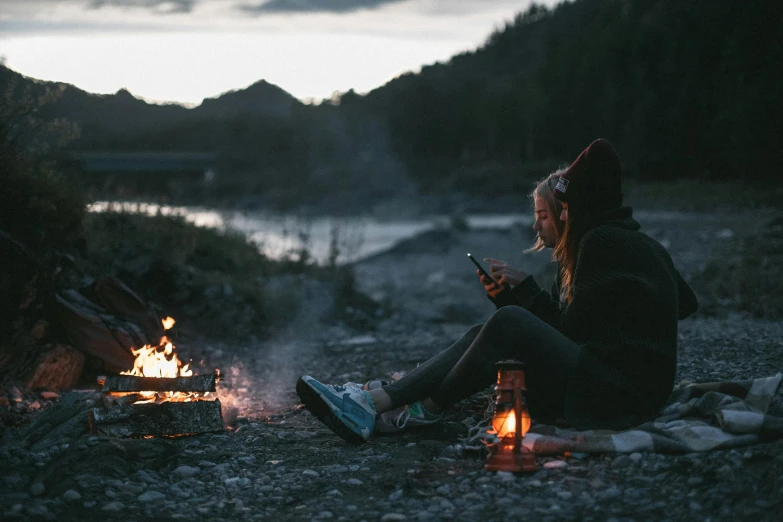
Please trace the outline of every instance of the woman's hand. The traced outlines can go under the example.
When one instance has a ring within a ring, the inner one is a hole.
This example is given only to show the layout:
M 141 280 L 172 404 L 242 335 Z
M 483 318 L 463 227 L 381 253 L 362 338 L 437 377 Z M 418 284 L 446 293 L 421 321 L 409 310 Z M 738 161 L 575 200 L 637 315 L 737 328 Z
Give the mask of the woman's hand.
M 501 292 L 505 290 L 505 287 L 501 284 L 496 284 L 491 280 L 485 276 L 484 277 L 478 269 L 476 272 L 481 282 L 484 286 L 485 290 L 493 299 Z
M 483 261 L 490 264 L 490 275 L 502 286 L 504 283 L 513 286 L 519 285 L 523 280 L 530 275 L 525 272 L 515 267 L 504 261 L 490 258 L 484 258 Z

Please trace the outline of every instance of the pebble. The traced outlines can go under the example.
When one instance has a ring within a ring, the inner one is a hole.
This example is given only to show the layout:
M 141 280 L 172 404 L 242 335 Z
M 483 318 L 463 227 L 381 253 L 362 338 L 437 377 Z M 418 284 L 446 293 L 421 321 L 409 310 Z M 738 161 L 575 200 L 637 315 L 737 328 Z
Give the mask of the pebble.
M 559 469 L 564 468 L 568 466 L 568 462 L 561 460 L 554 460 L 552 461 L 546 462 L 543 467 L 547 469 Z
M 381 522 L 392 522 L 405 521 L 409 519 L 406 515 L 399 513 L 385 513 L 381 518 Z
M 631 453 L 629 457 L 634 463 L 638 462 L 642 460 L 643 456 L 642 454 L 638 452 L 633 452 L 635 453 Z
M 313 470 L 307 469 L 302 472 L 302 475 L 308 477 L 312 478 L 316 478 L 321 477 L 319 473 Z
M 29 490 L 30 495 L 34 496 L 34 497 L 42 495 L 45 491 L 45 487 L 43 483 L 39 482 L 35 482 L 37 483 L 32 484 Z
M 395 502 L 401 499 L 403 495 L 403 491 L 402 489 L 398 489 L 389 495 L 388 500 L 392 502 Z
M 515 477 L 513 473 L 505 471 L 500 471 L 496 472 L 496 477 L 499 481 L 504 482 L 511 482 L 515 481 Z
M 76 502 L 80 500 L 81 500 L 81 495 L 77 492 L 73 490 L 67 490 L 63 495 L 63 500 L 66 502 Z
M 166 495 L 160 492 L 152 490 L 150 490 L 144 493 L 143 493 L 137 497 L 137 501 L 142 502 L 161 501 L 166 499 Z
M 632 464 L 633 460 L 627 455 L 620 455 L 613 460 L 611 466 L 617 469 L 626 467 Z
M 191 467 L 186 465 L 182 465 L 175 469 L 173 472 L 174 475 L 185 478 L 190 477 L 197 475 L 201 473 L 201 469 L 198 467 Z
M 124 510 L 125 508 L 124 504 L 120 502 L 112 502 L 107 504 L 102 507 L 102 511 L 113 512 L 118 512 Z
M 350 478 L 346 480 L 346 484 L 348 485 L 355 486 L 360 486 L 364 484 L 360 479 L 352 478 Z

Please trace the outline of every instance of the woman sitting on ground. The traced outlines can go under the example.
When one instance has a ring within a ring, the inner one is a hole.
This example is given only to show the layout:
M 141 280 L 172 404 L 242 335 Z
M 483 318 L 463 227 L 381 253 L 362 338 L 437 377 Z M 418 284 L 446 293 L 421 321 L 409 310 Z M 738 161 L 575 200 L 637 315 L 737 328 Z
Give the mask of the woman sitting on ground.
M 368 392 L 357 384 L 328 385 L 304 375 L 297 383 L 297 393 L 307 408 L 345 441 L 363 443 L 376 431 L 430 424 L 439 420 L 444 409 L 494 383 L 497 360 L 516 359 L 525 362 L 528 406 L 532 417 L 539 421 L 561 418 L 577 429 L 623 429 L 651 419 L 660 411 L 671 391 L 675 375 L 677 347 L 677 321 L 691 315 L 697 308 L 696 297 L 675 268 L 665 247 L 640 231 L 630 208 L 622 206 L 621 169 L 619 157 L 609 142 L 600 138 L 584 150 L 560 178 L 552 194 L 564 205 L 560 217 L 566 226 L 556 242 L 554 254 L 560 269 L 551 295 L 539 288 L 533 278 L 500 265 L 492 267 L 492 274 L 513 287 L 497 289 L 486 278 L 481 281 L 499 308 L 484 324 L 473 328 L 461 339 L 396 382 Z

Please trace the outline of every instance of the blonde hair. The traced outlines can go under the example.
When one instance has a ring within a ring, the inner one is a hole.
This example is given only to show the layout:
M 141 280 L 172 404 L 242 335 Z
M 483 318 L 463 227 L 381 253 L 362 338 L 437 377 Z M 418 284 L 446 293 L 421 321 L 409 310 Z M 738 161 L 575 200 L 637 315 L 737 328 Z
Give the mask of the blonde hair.
M 564 230 L 564 223 L 559 219 L 563 208 L 562 202 L 554 197 L 554 190 L 560 176 L 565 173 L 566 168 L 560 168 L 537 182 L 533 191 L 530 196 L 533 201 L 537 197 L 543 200 L 550 218 L 552 219 L 559 239 Z M 539 237 L 531 248 L 524 251 L 525 253 L 530 252 L 537 252 L 542 250 L 546 247 L 542 239 Z

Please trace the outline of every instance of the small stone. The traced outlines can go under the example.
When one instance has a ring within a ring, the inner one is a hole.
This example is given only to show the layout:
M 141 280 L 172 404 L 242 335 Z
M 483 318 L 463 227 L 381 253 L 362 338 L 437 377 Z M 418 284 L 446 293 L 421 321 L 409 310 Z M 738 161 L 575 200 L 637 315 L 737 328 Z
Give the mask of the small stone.
M 620 455 L 612 461 L 611 467 L 618 469 L 628 467 L 633 462 L 631 458 L 627 455 Z
M 643 456 L 642 454 L 638 452 L 635 452 L 629 455 L 630 459 L 635 463 L 636 463 L 642 460 Z
M 80 500 L 81 500 L 81 495 L 77 492 L 73 490 L 67 490 L 63 495 L 63 500 L 66 502 L 76 502 Z
M 702 509 L 701 505 L 698 503 L 694 501 L 693 501 L 689 503 L 689 508 L 693 511 L 701 511 Z
M 307 469 L 302 472 L 302 475 L 311 478 L 316 478 L 321 477 L 319 473 L 313 470 Z
M 38 411 L 41 407 L 41 406 L 40 402 L 36 401 L 34 401 L 28 405 L 28 408 L 32 411 Z
M 149 483 L 154 483 L 158 481 L 154 478 L 147 472 L 143 470 L 138 470 L 135 474 L 136 477 L 144 482 Z M 91 437 L 87 442 L 97 442 L 97 438 Z
M 717 475 L 722 481 L 729 482 L 733 482 L 735 478 L 735 474 L 733 469 L 730 465 L 726 464 L 717 470 Z
M 549 469 L 559 469 L 564 468 L 568 466 L 567 462 L 562 460 L 555 460 L 548 462 L 544 463 L 544 468 Z
M 143 493 L 136 498 L 140 502 L 161 501 L 166 499 L 166 495 L 160 492 L 152 490 L 150 490 L 144 493 Z
M 505 471 L 499 471 L 496 473 L 496 477 L 499 481 L 504 482 L 513 482 L 515 479 L 513 473 Z
M 439 495 L 448 496 L 451 492 L 449 485 L 445 484 L 440 486 L 435 490 Z
M 407 516 L 403 514 L 399 513 L 386 513 L 381 518 L 381 522 L 393 522 L 404 521 L 408 520 Z
M 687 484 L 692 486 L 700 484 L 703 482 L 703 478 L 699 477 L 691 477 L 687 479 Z
M 40 393 L 40 395 L 43 399 L 50 400 L 54 400 L 59 399 L 60 395 L 54 392 L 48 391 L 44 391 Z
M 721 239 L 729 239 L 733 238 L 735 234 L 733 230 L 728 228 L 724 228 L 724 229 L 719 230 L 715 235 L 716 238 Z
M 355 478 L 350 478 L 346 480 L 346 484 L 349 485 L 354 486 L 358 486 L 363 485 L 363 481 L 360 480 Z
M 39 482 L 35 482 L 37 483 L 32 484 L 29 490 L 30 495 L 35 496 L 33 497 L 42 495 L 45 491 L 45 487 L 43 483 Z
M 533 487 L 535 487 L 537 488 L 542 486 L 542 482 L 540 480 L 536 479 L 532 480 L 528 483 L 528 484 Z
M 398 489 L 389 495 L 388 500 L 392 502 L 395 502 L 401 499 L 403 495 L 403 491 L 402 489 Z
M 174 475 L 185 478 L 190 477 L 197 475 L 201 473 L 201 469 L 197 467 L 193 467 L 185 465 L 182 465 L 175 469 L 173 472 Z
M 118 512 L 124 510 L 125 508 L 124 504 L 120 502 L 113 502 L 106 504 L 102 509 L 103 511 L 112 512 Z

